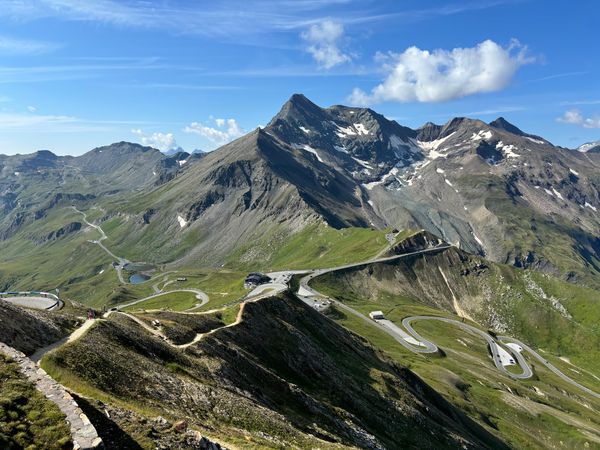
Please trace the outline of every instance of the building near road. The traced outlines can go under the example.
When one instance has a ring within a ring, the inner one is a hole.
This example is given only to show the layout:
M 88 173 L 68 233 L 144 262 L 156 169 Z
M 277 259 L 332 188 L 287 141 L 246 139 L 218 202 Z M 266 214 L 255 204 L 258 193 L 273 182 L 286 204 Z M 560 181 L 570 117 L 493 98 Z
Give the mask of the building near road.
M 373 320 L 380 320 L 385 319 L 385 317 L 382 311 L 373 311 L 369 313 L 369 317 Z
M 264 274 L 257 272 L 249 273 L 244 282 L 244 286 L 246 289 L 253 288 L 259 285 L 267 283 L 271 281 L 271 278 Z

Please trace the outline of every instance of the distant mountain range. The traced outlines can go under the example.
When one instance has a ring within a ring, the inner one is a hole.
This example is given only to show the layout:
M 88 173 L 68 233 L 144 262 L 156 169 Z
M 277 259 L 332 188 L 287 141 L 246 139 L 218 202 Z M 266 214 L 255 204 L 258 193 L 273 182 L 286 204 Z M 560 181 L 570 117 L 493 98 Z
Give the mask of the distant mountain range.
M 425 229 L 468 251 L 519 267 L 532 267 L 571 279 L 600 285 L 600 153 L 596 144 L 579 147 L 579 152 L 552 145 L 547 139 L 524 132 L 501 117 L 489 123 L 467 118 L 455 118 L 442 125 L 428 123 L 417 129 L 407 128 L 369 109 L 340 106 L 321 108 L 302 95 L 294 94 L 265 128 L 258 129 L 210 153 L 174 152 L 167 156 L 154 149 L 124 142 L 98 148 L 78 157 L 59 157 L 44 150 L 31 155 L 0 156 L 0 237 L 5 241 L 43 216 L 47 210 L 76 200 L 104 208 L 106 217 L 125 216 L 120 235 L 139 246 L 138 251 L 162 260 L 220 265 L 234 257 L 245 261 L 269 257 L 266 239 L 285 239 L 312 223 L 325 223 L 334 228 L 356 227 Z
M 186 153 L 190 154 L 190 153 L 186 152 L 182 147 L 179 147 L 171 149 L 162 152 L 167 156 L 173 156 L 177 154 L 178 153 Z M 192 155 L 193 154 L 201 154 L 206 153 L 202 150 L 200 149 L 196 149 L 191 152 Z

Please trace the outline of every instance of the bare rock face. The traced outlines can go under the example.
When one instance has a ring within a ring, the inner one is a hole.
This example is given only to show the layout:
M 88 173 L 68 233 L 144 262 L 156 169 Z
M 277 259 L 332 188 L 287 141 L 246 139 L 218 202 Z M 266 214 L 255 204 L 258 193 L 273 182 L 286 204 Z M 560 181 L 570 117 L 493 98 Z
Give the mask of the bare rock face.
M 80 230 L 82 227 L 82 222 L 72 222 L 52 232 L 47 235 L 45 240 L 55 240 L 75 232 Z

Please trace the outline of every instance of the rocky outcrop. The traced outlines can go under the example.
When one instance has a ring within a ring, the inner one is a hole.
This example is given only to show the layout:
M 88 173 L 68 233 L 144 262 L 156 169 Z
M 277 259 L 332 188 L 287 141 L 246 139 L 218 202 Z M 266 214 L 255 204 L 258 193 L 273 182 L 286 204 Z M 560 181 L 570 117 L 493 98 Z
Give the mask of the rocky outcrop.
M 82 224 L 79 222 L 72 222 L 50 233 L 45 237 L 45 241 L 55 240 L 72 233 L 78 231 L 82 228 Z
M 444 243 L 444 241 L 433 234 L 426 231 L 421 231 L 403 240 L 392 248 L 387 254 L 387 256 L 399 255 L 418 251 L 437 246 Z

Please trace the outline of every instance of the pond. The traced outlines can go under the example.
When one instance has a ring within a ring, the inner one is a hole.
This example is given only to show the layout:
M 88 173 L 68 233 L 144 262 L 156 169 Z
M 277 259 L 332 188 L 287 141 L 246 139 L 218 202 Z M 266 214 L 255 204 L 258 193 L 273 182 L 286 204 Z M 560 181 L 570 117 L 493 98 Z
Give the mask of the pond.
M 129 282 L 132 284 L 138 284 L 143 283 L 149 280 L 150 278 L 151 277 L 146 275 L 137 273 L 132 275 L 129 278 Z

